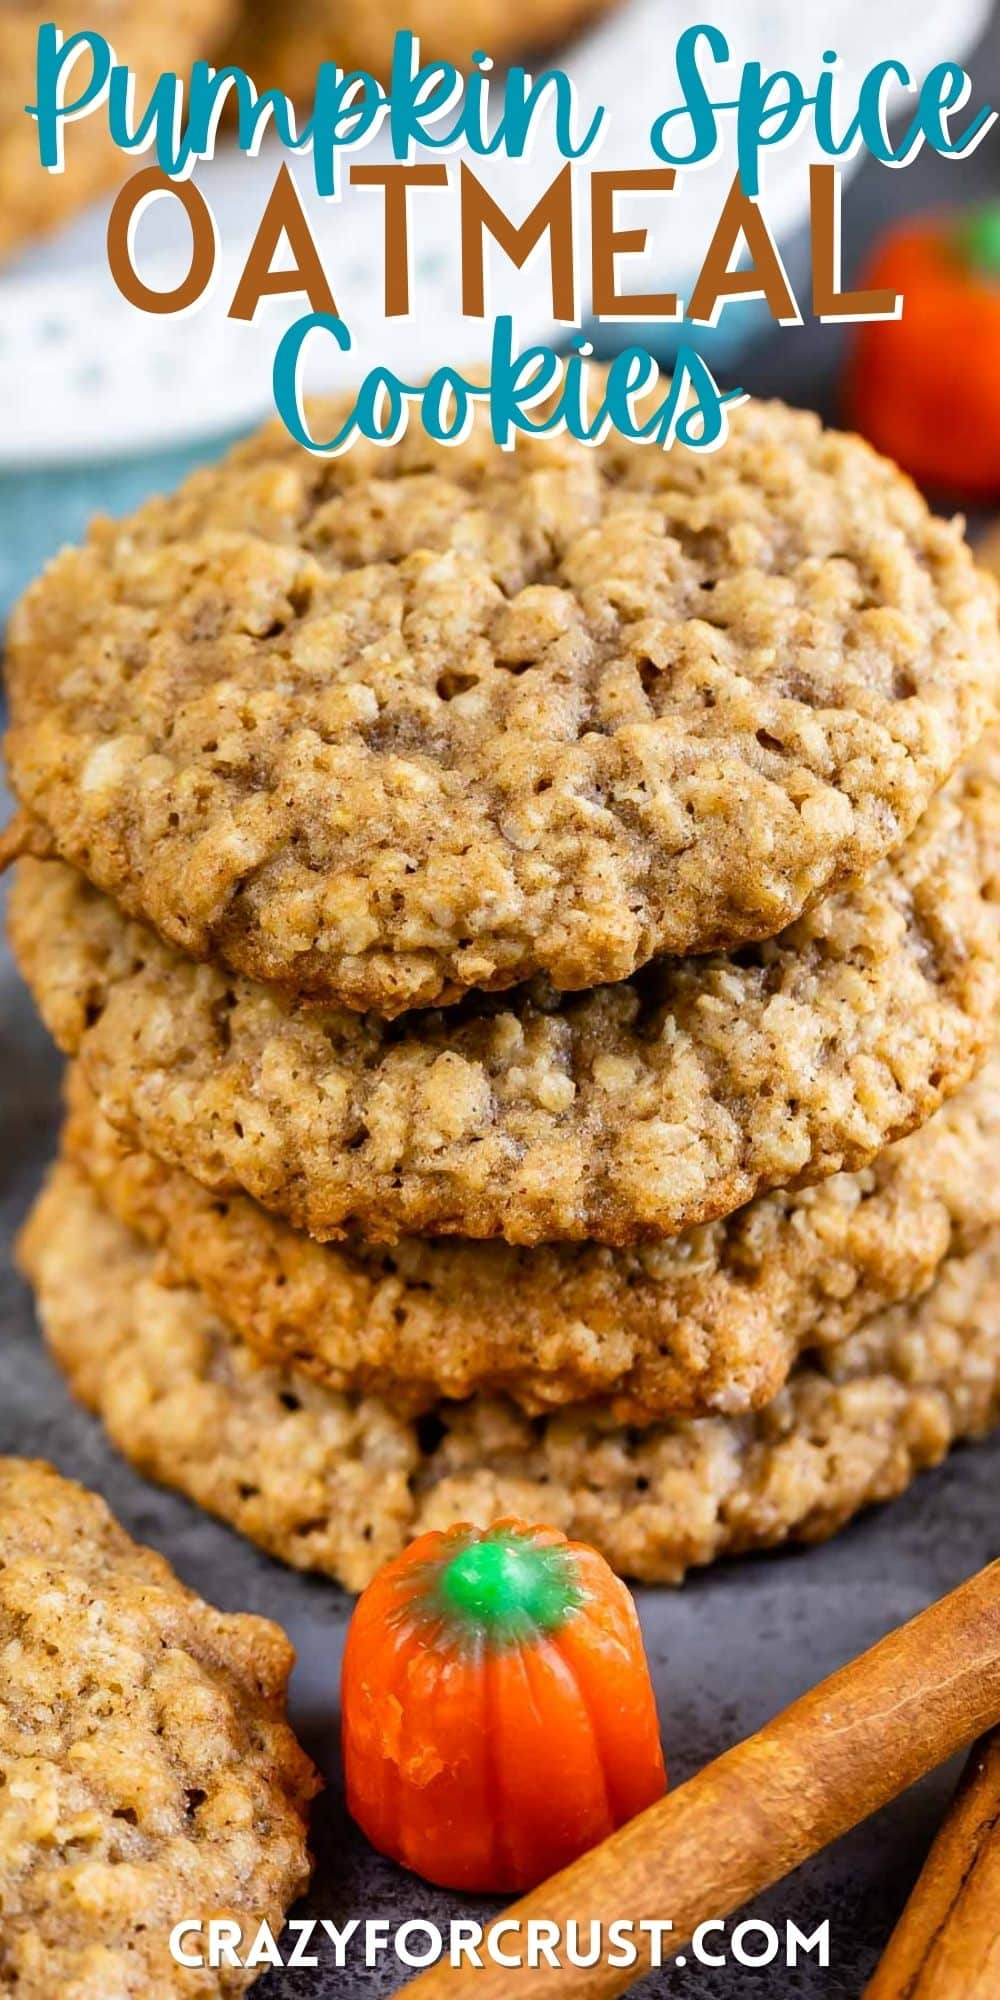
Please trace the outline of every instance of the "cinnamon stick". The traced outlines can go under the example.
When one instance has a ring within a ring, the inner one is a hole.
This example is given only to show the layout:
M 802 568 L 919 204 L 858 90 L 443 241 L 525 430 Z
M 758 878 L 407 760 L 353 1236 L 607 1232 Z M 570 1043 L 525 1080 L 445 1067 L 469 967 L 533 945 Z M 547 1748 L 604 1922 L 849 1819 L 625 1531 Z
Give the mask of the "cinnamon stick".
M 641 1977 L 651 1962 L 651 1938 L 638 1930 L 639 1920 L 671 1920 L 670 1951 L 680 1951 L 701 1922 L 731 1913 L 1000 1721 L 1000 1565 L 996 1562 L 805 1695 L 779 1716 L 503 1914 L 500 1922 L 518 1921 L 523 1950 L 524 1927 L 530 1919 L 549 1919 L 563 1938 L 574 1920 L 587 1938 L 591 1921 L 632 1920 L 639 1963 L 624 1971 L 605 1962 L 586 1967 L 546 1964 L 514 1970 L 493 1962 L 484 1946 L 481 1965 L 438 1963 L 412 1983 L 421 2000 L 468 1995 L 470 2000 L 528 2000 L 558 1991 L 577 2000 L 607 2000 Z M 507 1933 L 503 1947 L 509 1953 L 519 1934 Z
M 974 1748 L 954 1801 L 876 1973 L 866 1990 L 865 2000 L 996 2000 L 1000 1990 L 1000 1734 L 995 1734 Z

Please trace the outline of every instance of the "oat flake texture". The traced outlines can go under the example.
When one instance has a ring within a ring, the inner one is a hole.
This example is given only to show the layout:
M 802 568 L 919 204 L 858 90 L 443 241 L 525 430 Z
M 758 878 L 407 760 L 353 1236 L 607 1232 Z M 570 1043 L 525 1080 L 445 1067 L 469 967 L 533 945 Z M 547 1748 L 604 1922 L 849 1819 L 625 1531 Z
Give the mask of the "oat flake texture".
M 161 1283 L 154 1254 L 104 1213 L 76 1168 L 58 1166 L 28 1225 L 21 1247 L 50 1347 L 78 1398 L 99 1414 L 114 1444 L 146 1475 L 179 1490 L 296 1568 L 322 1570 L 356 1591 L 414 1535 L 464 1519 L 483 1524 L 510 1514 L 546 1521 L 597 1546 L 620 1573 L 653 1582 L 678 1582 L 687 1569 L 731 1553 L 831 1535 L 865 1505 L 900 1494 L 919 1470 L 939 1462 L 956 1438 L 983 1435 L 1000 1416 L 1000 1243 L 995 1236 L 965 1257 L 950 1259 L 920 1305 L 877 1314 L 823 1362 L 801 1363 L 771 1406 L 754 1416 L 683 1421 L 635 1433 L 594 1407 L 533 1421 L 502 1400 L 476 1397 L 413 1423 L 376 1398 L 343 1397 L 293 1372 L 260 1365 L 195 1290 Z
M 246 1989 L 257 1975 L 225 1969 L 193 1979 L 170 1958 L 167 1939 L 175 1922 L 196 1912 L 226 1913 L 254 1932 L 265 1918 L 279 1934 L 286 1910 L 308 1883 L 307 1810 L 320 1781 L 283 1718 L 293 1652 L 281 1630 L 263 1618 L 219 1613 L 187 1590 L 160 1556 L 132 1542 L 100 1499 L 38 1462 L 4 1457 L 0 1465 L 0 1993 L 29 2000 L 170 2000 L 181 1995 L 233 1995 Z
M 863 1167 L 889 1143 L 925 1121 L 987 1055 L 1000 1000 L 1000 789 L 995 744 L 986 743 L 931 805 L 902 849 L 858 886 L 836 892 L 777 939 L 724 956 L 659 961 L 629 982 L 562 999 L 543 984 L 392 1022 L 291 999 L 279 989 L 191 961 L 126 917 L 63 862 L 21 861 L 9 906 L 14 950 L 46 1021 L 65 1052 L 78 1055 L 103 1115 L 140 1146 L 221 1194 L 244 1191 L 320 1239 L 358 1231 L 374 1241 L 409 1235 L 501 1236 L 527 1244 L 571 1238 L 622 1245 L 668 1235 L 728 1213 L 769 1188 L 794 1186 Z
M 70 124 L 65 136 L 65 170 L 57 174 L 45 171 L 39 163 L 36 124 L 25 115 L 25 105 L 33 101 L 38 28 L 56 19 L 65 37 L 86 28 L 103 34 L 138 77 L 137 104 L 144 104 L 160 73 L 171 69 L 183 75 L 197 58 L 211 58 L 236 14 L 236 0 L 84 0 L 54 7 L 49 0 L 4 0 L 0 16 L 0 262 L 38 236 L 58 226 L 77 210 L 128 177 L 130 162 L 113 143 L 99 114 Z
M 595 450 L 558 435 L 499 452 L 482 420 L 460 448 L 432 447 L 418 425 L 392 450 L 361 446 L 327 461 L 299 450 L 278 423 L 121 524 L 98 520 L 84 546 L 58 555 L 12 616 L 8 649 L 10 779 L 25 809 L 20 843 L 61 855 L 177 947 L 295 991 L 386 1015 L 543 975 L 560 991 L 623 980 L 659 952 L 701 952 L 775 935 L 817 900 L 897 847 L 994 712 L 1000 661 L 995 585 L 976 570 L 958 525 L 934 519 L 910 482 L 861 442 L 776 403 L 738 407 L 726 449 L 710 454 L 640 448 L 611 435 Z M 314 423 L 329 434 L 345 412 L 319 409 Z

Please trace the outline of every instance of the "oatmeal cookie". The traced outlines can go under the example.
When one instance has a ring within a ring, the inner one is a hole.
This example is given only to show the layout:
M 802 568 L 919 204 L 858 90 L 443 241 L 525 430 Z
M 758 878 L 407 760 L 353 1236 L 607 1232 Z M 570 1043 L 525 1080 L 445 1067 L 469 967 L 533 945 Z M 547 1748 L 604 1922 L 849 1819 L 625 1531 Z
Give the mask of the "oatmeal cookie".
M 975 550 L 976 559 L 980 566 L 1000 580 L 1000 527 L 994 526 L 984 539 L 977 543 Z
M 933 802 L 902 850 L 861 885 L 837 892 L 780 937 L 729 956 L 660 961 L 627 983 L 561 999 L 540 985 L 391 1024 L 303 1001 L 176 953 L 60 862 L 21 861 L 10 904 L 15 952 L 52 1033 L 81 1062 L 105 1117 L 144 1149 L 222 1194 L 244 1191 L 317 1237 L 500 1236 L 525 1244 L 571 1239 L 621 1245 L 667 1236 L 732 1211 L 770 1187 L 804 1184 L 863 1167 L 890 1142 L 920 1124 L 971 1074 L 991 1043 L 1000 995 L 1000 763 L 991 744 Z
M 260 89 L 278 89 L 293 97 L 310 98 L 320 62 L 333 60 L 344 70 L 363 69 L 384 79 L 391 68 L 394 34 L 405 29 L 419 36 L 423 61 L 447 61 L 467 69 L 476 50 L 486 51 L 499 63 L 537 50 L 552 48 L 610 5 L 613 0 L 283 0 L 246 0 L 230 57 L 248 71 Z
M 65 143 L 65 170 L 57 174 L 44 170 L 38 161 L 37 126 L 25 113 L 24 105 L 35 102 L 35 57 L 39 27 L 56 19 L 66 38 L 83 28 L 101 32 L 113 46 L 118 61 L 127 62 L 137 75 L 139 104 L 163 70 L 186 71 L 195 59 L 211 57 L 235 15 L 235 0 L 90 0 L 54 9 L 49 0 L 15 0 L 2 8 L 0 39 L 0 261 L 33 238 L 59 225 L 70 215 L 127 177 L 136 164 L 115 147 L 98 115 L 69 125 Z
M 834 1348 L 874 1311 L 925 1292 L 945 1257 L 964 1254 L 1000 1223 L 1000 1056 L 993 1055 L 983 1070 L 918 1132 L 889 1148 L 869 1168 L 794 1194 L 772 1193 L 727 1219 L 635 1251 L 572 1244 L 518 1250 L 505 1244 L 406 1239 L 389 1250 L 363 1244 L 320 1245 L 243 1196 L 216 1197 L 187 1174 L 133 1148 L 102 1119 L 79 1066 L 70 1071 L 63 1155 L 81 1168 L 107 1210 L 164 1256 L 164 1268 L 176 1282 L 193 1284 L 259 1355 L 338 1389 L 384 1393 L 396 1409 L 417 1414 L 438 1398 L 462 1399 L 474 1392 L 506 1393 L 530 1413 L 600 1398 L 621 1423 L 646 1424 L 668 1415 L 744 1411 L 773 1399 L 801 1348 Z
M 265 1918 L 278 1934 L 287 1909 L 308 1883 L 307 1809 L 320 1781 L 283 1718 L 293 1651 L 280 1629 L 259 1617 L 220 1614 L 186 1589 L 160 1556 L 132 1541 L 97 1497 L 38 1462 L 4 1457 L 0 1472 L 0 1991 L 31 2000 L 73 1995 L 73 2000 L 167 2000 L 180 1995 L 232 1995 L 246 1990 L 257 1974 L 225 1969 L 192 1977 L 170 1959 L 168 1937 L 178 1919 L 199 1913 L 232 1916 L 253 1932 Z
M 994 712 L 1000 669 L 995 585 L 976 570 L 958 525 L 933 519 L 913 486 L 861 442 L 774 403 L 738 407 L 726 449 L 709 455 L 641 449 L 612 434 L 594 450 L 562 434 L 497 450 L 483 417 L 460 448 L 434 447 L 416 426 L 391 450 L 362 445 L 325 461 L 296 447 L 278 423 L 122 523 L 96 522 L 84 547 L 59 554 L 13 614 L 8 642 L 10 780 L 25 809 L 21 842 L 60 854 L 179 949 L 299 993 L 387 1015 L 542 975 L 560 992 L 623 980 L 658 953 L 705 952 L 768 937 L 897 847 Z M 326 409 L 315 420 L 329 431 L 344 412 Z
M 616 1425 L 606 1409 L 577 1409 L 534 1421 L 504 1401 L 479 1398 L 407 1420 L 377 1398 L 345 1397 L 294 1372 L 259 1363 L 194 1289 L 164 1286 L 153 1253 L 104 1212 L 78 1169 L 58 1165 L 22 1237 L 21 1258 L 35 1286 L 48 1343 L 77 1396 L 100 1416 L 112 1440 L 146 1475 L 177 1488 L 290 1565 L 326 1572 L 356 1590 L 415 1534 L 465 1518 L 483 1524 L 510 1513 L 545 1520 L 599 1547 L 620 1572 L 649 1581 L 678 1581 L 687 1569 L 727 1554 L 830 1535 L 862 1507 L 901 1492 L 918 1470 L 940 1461 L 956 1438 L 983 1434 L 1000 1416 L 1000 1237 L 946 1263 L 934 1287 L 919 1304 L 876 1315 L 821 1363 L 801 1363 L 775 1401 L 756 1415 L 681 1420 L 639 1433 Z

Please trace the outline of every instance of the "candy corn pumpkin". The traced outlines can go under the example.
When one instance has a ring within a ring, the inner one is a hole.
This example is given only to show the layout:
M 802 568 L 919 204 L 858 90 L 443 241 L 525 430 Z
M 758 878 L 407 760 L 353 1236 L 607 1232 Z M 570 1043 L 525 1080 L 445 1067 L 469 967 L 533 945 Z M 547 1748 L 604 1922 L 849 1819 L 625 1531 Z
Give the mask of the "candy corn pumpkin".
M 343 1743 L 348 1809 L 376 1848 L 431 1881 L 453 1889 L 503 1892 L 527 1889 L 579 1855 L 664 1793 L 666 1782 L 653 1693 L 633 1599 L 597 1552 L 550 1529 L 508 1519 L 484 1531 L 464 1525 L 424 1535 L 376 1576 L 355 1608 L 345 1650 L 342 1684 Z

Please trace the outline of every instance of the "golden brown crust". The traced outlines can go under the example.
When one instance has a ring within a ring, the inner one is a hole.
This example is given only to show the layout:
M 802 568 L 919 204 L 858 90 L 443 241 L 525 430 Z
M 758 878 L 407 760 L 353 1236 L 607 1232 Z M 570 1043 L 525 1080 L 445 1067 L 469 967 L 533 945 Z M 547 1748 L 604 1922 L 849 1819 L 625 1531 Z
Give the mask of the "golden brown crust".
M 995 711 L 1000 669 L 995 586 L 975 568 L 958 526 L 933 519 L 911 484 L 861 442 L 775 403 L 737 407 L 725 450 L 711 454 L 641 449 L 612 433 L 594 450 L 562 434 L 499 451 L 483 415 L 460 448 L 434 447 L 416 425 L 391 451 L 363 444 L 325 461 L 300 450 L 277 423 L 121 524 L 98 521 L 84 547 L 60 554 L 15 610 L 8 633 L 9 773 L 22 804 L 50 830 L 59 853 L 178 948 L 305 994 L 388 1015 L 542 975 L 562 991 L 621 981 L 659 952 L 703 952 L 777 934 L 807 907 L 896 848 Z
M 484 1523 L 509 1513 L 547 1521 L 598 1546 L 620 1572 L 652 1581 L 678 1581 L 686 1569 L 738 1551 L 830 1535 L 862 1507 L 901 1492 L 918 1470 L 937 1462 L 957 1438 L 983 1434 L 1000 1412 L 1000 1238 L 948 1263 L 921 1304 L 877 1315 L 820 1365 L 802 1363 L 769 1408 L 750 1417 L 685 1420 L 636 1433 L 615 1425 L 605 1410 L 579 1410 L 532 1421 L 503 1401 L 478 1398 L 408 1422 L 377 1398 L 340 1397 L 299 1375 L 258 1364 L 195 1290 L 160 1283 L 154 1255 L 104 1212 L 79 1171 L 63 1163 L 55 1171 L 22 1237 L 22 1261 L 36 1289 L 47 1340 L 76 1395 L 99 1414 L 116 1446 L 148 1475 L 180 1490 L 295 1567 L 322 1570 L 356 1590 L 415 1534 L 465 1518 Z
M 733 1210 L 769 1187 L 805 1184 L 865 1165 L 889 1142 L 920 1124 L 965 1081 L 991 1044 L 1000 994 L 1000 786 L 995 745 L 989 744 L 933 803 L 903 849 L 859 886 L 838 892 L 779 938 L 726 957 L 660 961 L 629 982 L 560 1000 L 538 987 L 393 1024 L 286 998 L 278 989 L 193 963 L 135 924 L 61 862 L 21 861 L 11 900 L 11 933 L 19 961 L 51 1030 L 67 1053 L 78 1054 L 105 1117 L 141 1146 L 223 1194 L 243 1190 L 317 1237 L 459 1234 L 530 1243 L 567 1239 L 623 1244 L 666 1236 Z
M 3 7 L 0 77 L 0 261 L 127 177 L 133 164 L 112 142 L 99 114 L 69 125 L 65 146 L 65 170 L 57 174 L 43 170 L 38 158 L 37 129 L 23 109 L 34 100 L 35 52 L 39 27 L 55 18 L 51 0 L 18 0 Z M 117 58 L 131 67 L 138 78 L 138 102 L 142 102 L 161 72 L 173 69 L 183 74 L 196 59 L 211 57 L 235 16 L 235 0 L 88 0 L 84 6 L 76 0 L 55 14 L 64 37 L 84 28 L 105 34 Z
M 202 1913 L 232 1915 L 253 1935 L 266 1918 L 279 1933 L 286 1910 L 308 1882 L 307 1813 L 319 1779 L 284 1720 L 286 1687 L 294 1656 L 283 1632 L 263 1618 L 221 1614 L 187 1591 L 161 1557 L 131 1541 L 99 1498 L 35 1461 L 0 1459 L 0 1990 L 24 2000 L 109 2000 L 110 1995 L 162 2000 L 184 1995 L 232 1995 L 250 1986 L 256 1974 L 226 1969 L 193 1977 L 172 1961 L 167 1942 L 174 1922 Z
M 70 1070 L 62 1154 L 81 1168 L 109 1212 L 154 1249 L 177 1282 L 193 1284 L 264 1360 L 291 1367 L 335 1389 L 384 1393 L 397 1411 L 420 1411 L 439 1398 L 505 1392 L 530 1412 L 601 1398 L 621 1423 L 646 1424 L 668 1415 L 737 1412 L 763 1405 L 776 1394 L 801 1348 L 832 1350 L 873 1312 L 926 1291 L 944 1258 L 967 1253 L 1000 1223 L 1000 1056 L 996 1056 L 920 1131 L 885 1151 L 871 1167 L 794 1194 L 772 1193 L 726 1220 L 632 1252 L 578 1244 L 518 1250 L 506 1245 L 408 1239 L 387 1251 L 361 1243 L 321 1246 L 243 1196 L 216 1197 L 186 1174 L 134 1149 L 102 1119 L 79 1066 Z

